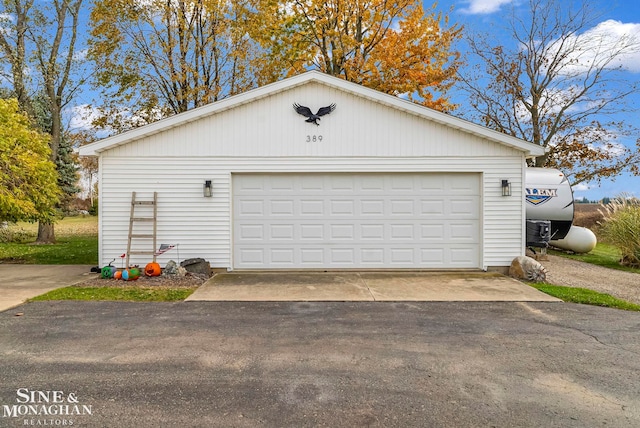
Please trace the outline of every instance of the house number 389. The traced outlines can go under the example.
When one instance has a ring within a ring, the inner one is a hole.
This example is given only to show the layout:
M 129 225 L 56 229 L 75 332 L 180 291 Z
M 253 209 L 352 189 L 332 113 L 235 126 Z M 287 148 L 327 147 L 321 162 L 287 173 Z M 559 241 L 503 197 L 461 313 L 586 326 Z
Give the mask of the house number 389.
M 321 142 L 323 138 L 322 135 L 307 135 L 306 138 L 306 142 Z

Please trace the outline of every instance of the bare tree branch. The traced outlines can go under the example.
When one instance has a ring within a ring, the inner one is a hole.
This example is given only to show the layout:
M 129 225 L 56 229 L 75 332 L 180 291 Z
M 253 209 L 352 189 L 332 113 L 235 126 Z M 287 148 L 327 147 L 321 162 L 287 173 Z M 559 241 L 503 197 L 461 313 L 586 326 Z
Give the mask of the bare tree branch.
M 597 32 L 600 16 L 584 6 L 575 10 L 560 1 L 529 0 L 529 14 L 516 13 L 515 8 L 507 22 L 507 29 L 515 46 L 509 47 L 500 42 L 491 41 L 488 35 L 469 37 L 468 44 L 479 65 L 460 78 L 470 98 L 469 108 L 466 113 L 489 127 L 547 148 L 547 154 L 536 159 L 535 165 L 561 168 L 576 182 L 612 177 L 626 170 L 635 174 L 640 157 L 635 149 L 612 143 L 618 138 L 632 136 L 637 128 L 613 120 L 617 113 L 631 111 L 629 96 L 640 91 L 638 80 L 627 77 L 618 62 L 627 55 L 640 52 L 640 40 L 632 35 L 617 37 Z

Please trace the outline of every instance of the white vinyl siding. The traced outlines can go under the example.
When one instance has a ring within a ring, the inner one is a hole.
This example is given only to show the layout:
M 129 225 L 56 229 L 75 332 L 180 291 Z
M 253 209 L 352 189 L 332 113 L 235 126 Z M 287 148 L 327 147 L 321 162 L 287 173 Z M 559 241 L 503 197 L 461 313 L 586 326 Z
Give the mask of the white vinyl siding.
M 461 130 L 426 120 L 416 115 L 346 93 L 317 84 L 309 84 L 210 116 L 205 117 L 196 122 L 185 123 L 167 130 L 109 150 L 109 156 L 144 157 L 151 154 L 155 156 L 276 157 L 419 157 L 425 156 L 446 157 L 513 156 L 515 150 L 502 144 L 488 140 Z M 321 118 L 320 126 L 306 123 L 303 116 L 298 115 L 291 106 L 296 102 L 306 104 L 314 111 L 323 105 L 337 103 L 336 111 Z
M 232 196 L 232 173 L 283 173 L 339 172 L 414 173 L 463 172 L 481 174 L 480 190 L 482 231 L 481 267 L 496 266 L 508 266 L 515 255 L 521 255 L 524 249 L 522 226 L 517 216 L 523 217 L 522 187 L 521 176 L 524 159 L 520 157 L 486 158 L 299 158 L 229 158 L 195 157 L 171 158 L 162 157 L 128 158 L 103 156 L 100 177 L 100 260 L 102 265 L 126 251 L 131 191 L 135 191 L 143 197 L 158 191 L 158 243 L 179 243 L 179 258 L 202 257 L 210 261 L 213 267 L 232 268 L 231 218 Z M 501 197 L 500 181 L 505 177 L 511 180 L 513 197 Z M 213 197 L 205 198 L 202 193 L 203 180 L 213 180 Z M 177 251 L 173 250 L 159 257 L 161 264 L 178 257 Z M 148 262 L 148 257 L 132 257 L 132 263 L 141 264 Z

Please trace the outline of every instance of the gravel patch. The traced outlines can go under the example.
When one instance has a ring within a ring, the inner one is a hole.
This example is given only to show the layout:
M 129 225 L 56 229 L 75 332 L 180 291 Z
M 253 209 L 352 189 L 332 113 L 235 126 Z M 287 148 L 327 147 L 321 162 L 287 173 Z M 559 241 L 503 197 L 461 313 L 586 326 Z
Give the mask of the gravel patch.
M 611 269 L 558 256 L 548 255 L 548 260 L 538 260 L 547 270 L 547 282 L 555 285 L 584 288 L 612 295 L 613 296 L 633 303 L 640 304 L 640 274 Z
M 200 286 L 208 279 L 203 276 L 194 274 L 187 274 L 186 276 L 170 275 L 162 275 L 155 277 L 148 277 L 142 274 L 136 281 L 126 281 L 114 279 L 102 279 L 99 274 L 95 274 L 92 278 L 74 285 L 80 287 L 129 287 L 164 288 L 191 288 Z

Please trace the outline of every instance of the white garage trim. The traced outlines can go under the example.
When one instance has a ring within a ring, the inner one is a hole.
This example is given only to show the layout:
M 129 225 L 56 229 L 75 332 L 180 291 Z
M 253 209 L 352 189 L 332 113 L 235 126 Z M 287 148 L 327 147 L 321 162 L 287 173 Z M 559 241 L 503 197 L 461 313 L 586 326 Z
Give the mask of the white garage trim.
M 481 173 L 307 173 L 257 174 L 233 174 L 233 218 L 233 268 L 238 269 L 391 269 L 395 268 L 428 269 L 481 268 Z

